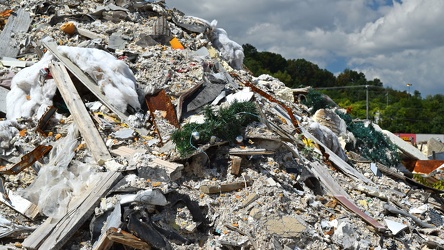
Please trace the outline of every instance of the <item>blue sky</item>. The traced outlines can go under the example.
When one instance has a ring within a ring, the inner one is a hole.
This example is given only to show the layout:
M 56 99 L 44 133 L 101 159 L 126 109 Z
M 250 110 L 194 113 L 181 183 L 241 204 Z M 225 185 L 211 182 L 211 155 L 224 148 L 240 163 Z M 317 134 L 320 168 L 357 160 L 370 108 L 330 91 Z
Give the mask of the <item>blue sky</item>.
M 197 0 L 166 0 L 168 7 L 172 8 L 176 7 L 187 15 L 199 17 L 209 21 L 217 20 L 219 28 L 225 29 L 231 39 L 241 44 L 250 43 L 260 51 L 269 51 L 278 53 L 288 59 L 304 58 L 336 74 L 347 68 L 365 73 L 368 80 L 379 78 L 386 86 L 402 91 L 407 91 L 406 83 L 412 83 L 411 91 L 417 90 L 424 96 L 444 93 L 444 59 L 444 0 L 314 0 L 276 0 L 272 1 L 260 0 L 227 0 L 223 1 Z

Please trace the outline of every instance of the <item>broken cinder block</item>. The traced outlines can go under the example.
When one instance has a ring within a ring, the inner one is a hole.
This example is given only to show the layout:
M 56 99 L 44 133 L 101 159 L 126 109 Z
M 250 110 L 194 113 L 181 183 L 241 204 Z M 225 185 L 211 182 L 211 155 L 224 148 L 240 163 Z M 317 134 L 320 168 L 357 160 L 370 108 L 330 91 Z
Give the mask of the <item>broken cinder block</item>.
M 144 167 L 138 169 L 139 177 L 150 179 L 153 181 L 175 181 L 182 177 L 182 171 L 184 168 L 183 164 L 176 163 L 167 161 L 157 158 L 156 157 L 153 161 L 148 164 L 148 166 Z

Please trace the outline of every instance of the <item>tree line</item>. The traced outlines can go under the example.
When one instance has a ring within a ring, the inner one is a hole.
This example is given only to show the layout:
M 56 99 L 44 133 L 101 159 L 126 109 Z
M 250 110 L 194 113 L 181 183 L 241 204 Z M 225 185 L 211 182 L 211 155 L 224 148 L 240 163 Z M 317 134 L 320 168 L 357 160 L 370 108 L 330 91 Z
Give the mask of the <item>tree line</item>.
M 245 54 L 244 65 L 256 76 L 267 74 L 277 78 L 290 88 L 297 88 L 309 86 L 333 99 L 340 107 L 348 109 L 352 117 L 365 120 L 367 113 L 366 107 L 367 89 L 369 98 L 369 118 L 383 128 L 395 133 L 413 133 L 436 134 L 444 134 L 444 94 L 430 95 L 422 99 L 420 91 L 415 90 L 412 94 L 405 91 L 399 91 L 388 87 L 384 87 L 382 82 L 376 78 L 368 81 L 364 73 L 346 69 L 337 76 L 325 69 L 321 69 L 315 64 L 304 59 L 286 59 L 279 54 L 270 52 L 259 52 L 252 44 L 243 44 Z

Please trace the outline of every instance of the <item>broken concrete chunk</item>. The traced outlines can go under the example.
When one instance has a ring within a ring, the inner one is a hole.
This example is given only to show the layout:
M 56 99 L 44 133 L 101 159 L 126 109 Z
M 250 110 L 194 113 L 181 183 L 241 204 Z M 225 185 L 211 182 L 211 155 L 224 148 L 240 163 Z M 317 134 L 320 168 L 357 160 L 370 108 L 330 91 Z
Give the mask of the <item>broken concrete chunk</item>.
M 285 237 L 287 238 L 292 237 L 296 237 L 300 236 L 300 234 L 306 230 L 306 226 L 300 223 L 300 221 L 294 217 L 290 216 L 285 216 L 279 217 L 275 216 L 277 217 L 271 217 L 266 219 L 265 225 L 270 233 L 279 235 L 281 237 Z
M 343 249 L 359 249 L 359 241 L 357 241 L 357 237 L 356 233 L 354 229 L 350 223 L 344 221 L 339 224 L 337 229 L 335 231 L 333 237 L 338 242 L 341 244 Z
M 124 49 L 126 45 L 126 41 L 122 38 L 122 34 L 120 33 L 113 33 L 109 38 L 109 40 L 108 47 L 115 50 L 122 50 Z
M 136 130 L 125 128 L 127 129 L 122 129 L 117 131 L 113 133 L 113 137 L 117 139 L 123 140 L 127 140 L 132 139 L 137 135 L 135 131 Z
M 164 182 L 175 181 L 182 177 L 182 172 L 184 168 L 183 164 L 165 161 L 158 158 L 156 158 L 148 164 L 148 166 L 139 167 L 138 172 L 140 177 L 152 180 L 153 181 L 160 181 Z
M 347 126 L 344 120 L 339 117 L 333 110 L 329 109 L 320 109 L 313 115 L 313 119 L 320 124 L 326 127 L 327 127 L 337 135 L 335 136 L 340 136 L 341 134 L 345 134 L 347 131 Z
M 137 193 L 135 197 L 134 201 L 139 202 L 145 204 L 155 205 L 164 206 L 168 203 L 165 197 L 162 192 L 158 189 L 150 189 L 148 190 L 143 190 Z

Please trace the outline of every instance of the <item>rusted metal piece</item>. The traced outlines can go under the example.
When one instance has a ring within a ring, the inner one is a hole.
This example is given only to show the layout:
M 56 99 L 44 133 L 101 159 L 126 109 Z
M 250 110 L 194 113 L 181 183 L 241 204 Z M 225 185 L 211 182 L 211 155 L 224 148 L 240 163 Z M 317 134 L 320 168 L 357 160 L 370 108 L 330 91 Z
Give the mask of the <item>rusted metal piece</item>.
M 54 114 L 57 110 L 58 109 L 53 106 L 50 106 L 45 113 L 40 119 L 38 123 L 38 125 L 36 131 L 45 136 L 47 136 L 46 132 L 44 131 L 49 121 L 49 120 Z
M 139 238 L 130 233 L 123 230 L 112 227 L 108 229 L 106 233 L 109 240 L 137 249 L 142 249 L 147 250 L 151 249 L 151 246 L 147 243 L 143 241 Z
M 299 122 L 295 117 L 291 109 L 288 107 L 283 103 L 264 91 L 260 89 L 250 82 L 244 81 L 237 75 L 233 73 L 230 73 L 230 75 L 237 79 L 245 85 L 245 86 L 250 87 L 253 92 L 257 93 L 265 98 L 271 102 L 273 102 L 278 104 L 282 106 L 287 112 L 290 118 L 293 125 L 296 129 L 296 130 L 299 135 L 302 131 L 299 128 Z
M 166 112 L 166 114 L 165 119 L 166 119 L 173 125 L 178 128 L 179 128 L 179 124 L 173 104 L 172 104 L 170 99 L 167 95 L 165 90 L 161 89 L 157 94 L 151 95 L 146 95 L 145 97 L 146 103 L 150 111 L 150 114 L 153 114 L 155 110 L 167 111 Z
M 444 160 L 417 160 L 415 163 L 413 171 L 415 173 L 425 174 L 429 174 L 444 164 Z
M 156 118 L 154 113 L 156 110 L 165 111 L 166 113 L 165 118 L 173 125 L 179 129 L 179 124 L 173 104 L 171 102 L 170 98 L 166 95 L 166 91 L 162 89 L 162 90 L 155 94 L 151 95 L 147 94 L 145 97 L 145 100 L 150 113 L 150 122 L 153 124 L 155 132 L 158 134 L 160 141 L 162 143 L 162 139 L 156 123 Z
M 354 204 L 346 197 L 342 195 L 334 195 L 335 198 L 339 201 L 346 207 L 348 208 L 359 216 L 365 221 L 374 227 L 379 231 L 384 232 L 382 231 L 386 231 L 386 227 L 381 224 L 377 221 L 376 220 L 369 216 L 361 210 Z
M 26 168 L 30 166 L 45 155 L 46 154 L 52 149 L 52 146 L 38 145 L 34 150 L 27 154 L 23 156 L 22 157 L 20 162 L 11 167 L 1 166 L 0 169 L 0 174 L 15 175 L 19 173 Z

